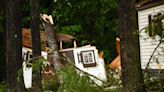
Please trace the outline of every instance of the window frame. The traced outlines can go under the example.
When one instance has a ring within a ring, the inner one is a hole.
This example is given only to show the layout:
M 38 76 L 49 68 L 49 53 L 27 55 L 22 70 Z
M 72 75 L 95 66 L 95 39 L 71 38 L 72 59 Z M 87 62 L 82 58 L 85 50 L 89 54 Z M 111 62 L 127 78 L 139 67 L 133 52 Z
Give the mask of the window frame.
M 81 59 L 84 67 L 92 67 L 96 66 L 96 63 L 95 54 L 94 50 L 88 50 L 86 51 L 81 51 Z M 88 58 L 87 57 L 88 61 L 90 57 L 88 55 L 90 52 L 92 57 L 92 62 L 88 62 L 88 63 L 85 62 L 85 58 L 84 57 L 86 56 L 83 56 L 87 54 Z

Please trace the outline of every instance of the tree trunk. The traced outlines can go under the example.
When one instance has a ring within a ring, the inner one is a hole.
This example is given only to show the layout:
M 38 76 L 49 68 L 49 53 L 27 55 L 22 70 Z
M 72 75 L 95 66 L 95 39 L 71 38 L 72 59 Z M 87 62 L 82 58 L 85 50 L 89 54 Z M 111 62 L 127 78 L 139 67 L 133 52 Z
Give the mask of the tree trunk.
M 45 29 L 48 39 L 48 44 L 49 46 L 52 50 L 52 62 L 56 72 L 58 72 L 60 70 L 62 63 L 61 62 L 61 58 L 60 60 L 61 57 L 59 53 L 59 51 L 56 37 L 54 32 L 53 31 L 53 26 L 52 28 L 53 20 L 51 16 L 43 15 L 42 16 L 44 29 Z
M 135 7 L 135 0 L 120 0 L 119 3 L 119 14 L 120 12 L 119 18 L 120 24 L 120 28 L 121 50 L 121 60 L 122 74 L 122 78 L 123 92 L 143 92 L 147 91 L 145 89 L 143 77 L 141 67 L 140 59 L 139 44 L 139 36 L 137 32 L 136 14 Z
M 54 34 L 52 26 L 50 23 L 45 23 L 44 21 L 44 27 L 47 34 L 49 47 L 52 49 L 52 62 L 56 71 L 58 72 L 60 69 L 61 65 L 61 61 L 59 52 L 58 47 L 57 40 Z
M 39 0 L 30 0 L 30 25 L 32 37 L 32 48 L 33 58 L 40 56 L 41 56 L 41 48 L 40 37 L 39 22 L 40 18 L 39 17 Z M 32 78 L 32 88 L 33 86 L 32 91 L 35 92 L 42 92 L 42 81 L 41 83 L 42 78 L 41 71 L 41 67 L 40 70 L 36 71 L 33 71 Z M 35 60 L 33 60 L 33 64 L 34 64 L 38 63 L 34 61 L 37 61 L 37 59 Z
M 22 79 L 21 81 L 22 76 L 18 76 L 18 72 L 21 68 L 22 64 L 22 27 L 21 29 L 22 21 L 22 2 L 24 1 L 20 0 L 6 0 L 6 79 L 7 87 L 6 92 L 24 92 L 24 86 L 22 86 Z

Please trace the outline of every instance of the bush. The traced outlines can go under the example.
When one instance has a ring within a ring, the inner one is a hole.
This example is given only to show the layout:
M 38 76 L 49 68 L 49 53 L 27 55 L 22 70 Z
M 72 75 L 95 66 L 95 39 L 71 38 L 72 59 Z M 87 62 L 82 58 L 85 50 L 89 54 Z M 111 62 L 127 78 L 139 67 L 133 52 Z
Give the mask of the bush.
M 0 83 L 0 92 L 4 92 L 5 86 L 4 82 Z
M 101 92 L 100 88 L 94 85 L 87 76 L 81 76 L 78 74 L 77 73 L 75 69 L 73 68 L 75 67 L 70 66 L 66 66 L 65 68 L 60 71 L 60 73 L 59 73 L 62 79 L 61 85 L 60 86 L 58 92 Z
M 46 91 L 51 91 L 56 92 L 58 90 L 59 84 L 59 83 L 56 76 L 54 75 L 50 78 L 52 79 L 47 80 L 43 80 L 43 90 Z
M 149 77 L 145 78 L 145 83 L 148 91 L 151 92 L 164 92 L 164 80 L 161 80 L 156 77 L 150 77 L 148 78 Z

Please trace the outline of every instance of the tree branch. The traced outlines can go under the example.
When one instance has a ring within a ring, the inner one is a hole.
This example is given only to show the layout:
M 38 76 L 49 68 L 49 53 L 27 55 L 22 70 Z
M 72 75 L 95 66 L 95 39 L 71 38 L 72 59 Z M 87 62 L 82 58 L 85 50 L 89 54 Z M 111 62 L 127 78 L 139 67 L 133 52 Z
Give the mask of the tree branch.
M 163 39 L 162 41 L 163 37 L 161 37 L 160 41 L 154 50 L 150 57 L 146 67 L 144 73 L 145 74 L 151 61 L 151 60 L 157 49 L 160 45 L 162 42 L 163 44 Z

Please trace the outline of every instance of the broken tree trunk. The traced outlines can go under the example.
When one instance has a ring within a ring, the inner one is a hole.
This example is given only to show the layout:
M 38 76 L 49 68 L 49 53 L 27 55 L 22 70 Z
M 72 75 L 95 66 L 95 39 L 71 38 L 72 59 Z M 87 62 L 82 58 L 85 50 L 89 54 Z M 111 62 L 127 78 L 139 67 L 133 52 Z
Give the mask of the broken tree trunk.
M 57 40 L 54 34 L 52 24 L 53 26 L 53 21 L 51 16 L 48 16 L 44 14 L 44 15 L 41 16 L 43 20 L 43 25 L 48 38 L 48 44 L 49 46 L 52 50 L 52 62 L 56 72 L 58 72 L 60 69 L 61 65 L 61 61 L 59 52 L 57 42 Z

